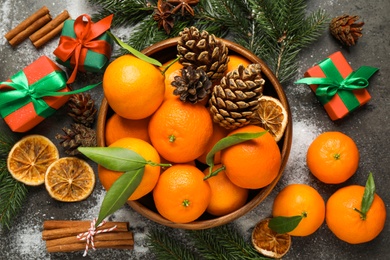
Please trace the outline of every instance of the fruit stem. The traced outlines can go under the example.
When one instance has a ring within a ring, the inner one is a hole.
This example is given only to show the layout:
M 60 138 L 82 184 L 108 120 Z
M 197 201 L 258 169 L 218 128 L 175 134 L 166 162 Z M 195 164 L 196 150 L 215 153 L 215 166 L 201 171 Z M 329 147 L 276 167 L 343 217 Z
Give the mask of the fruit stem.
M 203 180 L 206 180 L 210 178 L 211 177 L 215 176 L 220 172 L 225 170 L 226 168 L 223 164 L 222 166 L 213 172 L 210 173 L 203 178 Z
M 176 138 L 173 134 L 169 136 L 169 142 L 173 143 L 176 139 Z
M 161 72 L 163 76 L 164 74 L 165 76 L 165 73 L 169 68 L 170 67 L 176 62 L 179 60 L 179 56 L 176 57 L 178 58 L 176 58 L 170 63 L 166 66 L 165 66 L 163 71 Z
M 334 154 L 333 158 L 334 156 L 334 159 L 339 160 L 341 156 L 339 155 L 341 154 L 338 153 Z
M 145 162 L 147 163 L 145 164 L 151 165 L 149 166 L 154 166 L 169 167 L 173 165 L 169 163 L 157 163 L 149 160 Z
M 360 218 L 363 220 L 366 220 L 366 214 L 359 210 L 360 209 L 354 208 L 352 209 L 354 210 L 360 214 Z
M 188 199 L 184 199 L 186 200 L 183 200 L 182 204 L 184 207 L 188 207 L 190 205 L 190 201 Z
M 301 216 L 303 217 L 301 218 L 306 218 L 308 214 L 307 213 L 305 210 L 304 213 L 303 211 Z

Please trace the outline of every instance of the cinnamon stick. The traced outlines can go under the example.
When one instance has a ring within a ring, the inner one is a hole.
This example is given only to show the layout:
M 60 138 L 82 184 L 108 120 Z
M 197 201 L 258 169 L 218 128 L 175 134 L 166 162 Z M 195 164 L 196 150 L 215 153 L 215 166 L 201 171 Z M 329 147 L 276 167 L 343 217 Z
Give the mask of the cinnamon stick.
M 51 16 L 48 14 L 46 14 L 38 19 L 38 20 L 32 22 L 27 28 L 20 32 L 11 39 L 8 41 L 11 46 L 16 46 L 27 38 L 33 33 L 39 29 L 51 20 Z
M 133 249 L 134 245 L 134 241 L 132 240 L 117 240 L 115 241 L 98 241 L 94 242 L 94 245 L 96 249 L 102 248 L 123 249 Z M 55 246 L 47 247 L 47 251 L 50 253 L 61 252 L 68 252 L 85 250 L 86 245 L 84 244 L 86 243 L 77 243 L 73 244 L 57 245 Z
M 49 9 L 45 6 L 43 6 L 43 7 L 27 18 L 14 28 L 7 33 L 5 34 L 5 38 L 9 41 L 32 24 L 33 23 L 43 16 L 47 14 L 49 14 Z
M 65 237 L 72 236 L 76 236 L 81 233 L 88 231 L 90 227 L 90 223 L 88 222 L 87 221 L 88 225 L 82 224 L 76 226 L 59 228 L 51 229 L 44 229 L 42 232 L 42 238 L 43 240 L 47 240 Z M 106 224 L 96 229 L 96 230 L 107 229 L 108 229 L 116 225 L 117 225 L 116 229 L 110 232 L 113 232 L 128 231 L 128 227 L 127 222 L 107 222 Z
M 45 230 L 58 229 L 62 228 L 79 227 L 81 231 L 80 233 L 83 232 L 87 231 L 90 227 L 91 221 L 86 221 L 80 220 L 76 221 L 70 220 L 48 220 L 43 222 L 43 229 Z M 117 229 L 114 230 L 118 230 L 119 228 L 128 230 L 128 222 L 106 222 L 104 226 L 101 227 L 102 229 L 107 228 L 109 228 L 115 225 L 117 225 Z
M 63 27 L 65 21 L 70 18 L 70 16 L 67 10 L 64 10 L 64 11 L 49 22 L 41 28 L 32 34 L 29 38 L 35 47 L 38 48 L 45 44 L 46 43 L 60 33 Z
M 133 235 L 132 232 L 128 231 L 126 232 L 116 232 L 100 233 L 95 235 L 94 238 L 94 242 L 99 241 L 113 241 L 126 240 L 126 242 L 122 242 L 128 244 L 134 243 L 133 239 Z M 75 244 L 80 243 L 84 245 L 85 245 L 87 241 L 78 239 L 77 236 L 68 236 L 70 237 L 65 237 L 56 239 L 46 240 L 46 247 L 52 247 L 62 245 Z

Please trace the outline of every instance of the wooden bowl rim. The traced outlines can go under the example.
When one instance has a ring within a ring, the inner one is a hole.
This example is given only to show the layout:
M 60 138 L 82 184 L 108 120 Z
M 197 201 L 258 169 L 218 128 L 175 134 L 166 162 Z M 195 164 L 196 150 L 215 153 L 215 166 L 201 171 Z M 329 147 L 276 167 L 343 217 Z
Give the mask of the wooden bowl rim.
M 285 107 L 289 118 L 284 135 L 281 153 L 282 159 L 281 166 L 278 175 L 272 183 L 260 190 L 258 194 L 249 201 L 241 208 L 229 214 L 212 219 L 202 220 L 198 220 L 188 223 L 174 223 L 164 218 L 159 214 L 146 207 L 137 201 L 128 201 L 128 205 L 141 215 L 155 222 L 169 227 L 194 230 L 210 228 L 226 224 L 244 215 L 259 205 L 271 192 L 280 179 L 287 163 L 291 148 L 292 142 L 292 120 L 291 113 L 288 101 L 282 86 L 265 62 L 250 51 L 243 47 L 227 39 L 221 39 L 225 43 L 229 50 L 245 57 L 253 63 L 259 63 L 262 67 L 263 75 L 269 80 L 275 91 L 280 101 Z M 104 133 L 105 125 L 107 118 L 107 114 L 109 107 L 107 100 L 103 97 L 98 116 L 97 125 L 97 140 L 98 146 L 105 146 Z M 160 42 L 146 48 L 141 52 L 149 56 L 159 52 L 167 48 L 175 46 L 177 44 L 179 37 L 175 37 Z

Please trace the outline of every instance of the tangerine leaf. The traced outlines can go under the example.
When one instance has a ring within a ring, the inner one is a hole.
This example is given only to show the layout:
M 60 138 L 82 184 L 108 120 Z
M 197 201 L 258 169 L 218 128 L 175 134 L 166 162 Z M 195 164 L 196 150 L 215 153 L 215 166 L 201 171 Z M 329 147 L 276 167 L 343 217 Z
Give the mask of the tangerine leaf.
M 162 65 L 159 61 L 152 58 L 144 54 L 133 48 L 127 44 L 123 42 L 109 31 L 107 31 L 107 34 L 120 46 L 125 49 L 138 58 L 144 61 L 157 66 L 161 67 Z
M 253 139 L 260 137 L 266 133 L 268 131 L 261 131 L 263 132 L 249 133 L 239 133 L 228 136 L 224 138 L 223 138 L 216 143 L 207 155 L 206 158 L 206 164 L 211 167 L 210 168 L 211 170 L 214 165 L 214 157 L 216 153 L 231 146 Z
M 367 180 L 361 204 L 361 214 L 362 212 L 364 219 L 366 216 L 366 215 L 370 208 L 374 199 L 375 191 L 375 184 L 373 176 L 371 172 L 370 172 Z
M 298 225 L 303 218 L 303 216 L 302 215 L 298 215 L 296 216 L 286 217 L 282 216 L 274 217 L 269 221 L 269 228 L 278 233 L 281 234 L 287 233 L 293 231 Z
M 128 199 L 133 193 L 140 183 L 144 174 L 144 167 L 138 169 L 127 171 L 116 180 L 107 192 L 104 198 L 100 209 L 98 218 L 96 224 L 96 226 L 100 224 L 105 218 L 119 209 L 125 204 Z
M 129 149 L 118 147 L 79 147 L 78 150 L 90 159 L 104 167 L 110 170 L 117 171 L 127 171 L 136 170 L 144 167 L 147 162 L 142 156 L 135 152 Z

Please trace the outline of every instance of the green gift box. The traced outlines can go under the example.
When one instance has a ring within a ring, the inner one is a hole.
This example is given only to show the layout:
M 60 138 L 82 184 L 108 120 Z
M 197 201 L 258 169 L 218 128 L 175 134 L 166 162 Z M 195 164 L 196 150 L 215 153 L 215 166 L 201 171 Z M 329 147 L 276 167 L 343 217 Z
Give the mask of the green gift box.
M 97 22 L 93 23 L 88 15 L 85 14 L 80 16 L 75 20 L 66 20 L 63 27 L 59 44 L 53 53 L 57 58 L 58 63 L 73 69 L 73 71 L 68 80 L 68 84 L 73 83 L 76 77 L 77 71 L 86 71 L 99 73 L 103 73 L 108 64 L 111 56 L 113 41 L 107 32 L 111 25 L 113 15 L 108 16 Z

